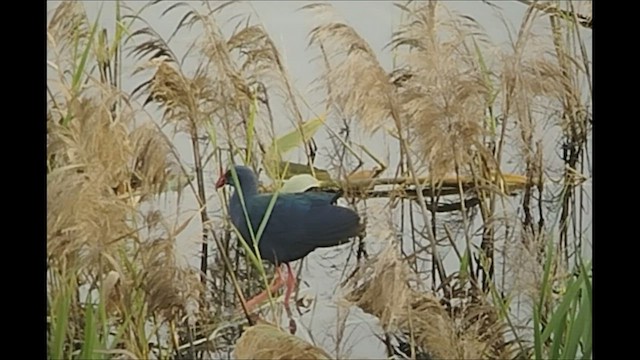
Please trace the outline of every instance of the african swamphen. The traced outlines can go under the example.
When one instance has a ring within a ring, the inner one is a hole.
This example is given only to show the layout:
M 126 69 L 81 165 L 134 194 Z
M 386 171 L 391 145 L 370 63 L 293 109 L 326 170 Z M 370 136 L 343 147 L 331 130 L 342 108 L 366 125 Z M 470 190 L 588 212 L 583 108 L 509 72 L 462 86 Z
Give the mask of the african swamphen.
M 285 305 L 288 309 L 289 298 L 295 284 L 295 278 L 288 263 L 304 257 L 317 248 L 334 246 L 347 242 L 350 238 L 358 235 L 361 229 L 360 218 L 356 212 L 351 209 L 334 205 L 340 194 L 321 192 L 305 192 L 303 193 L 282 193 L 278 194 L 263 232 L 258 242 L 258 249 L 262 258 L 276 265 L 276 278 L 270 287 L 271 291 L 275 291 L 282 286 L 280 275 L 280 264 L 286 264 L 288 272 L 287 287 L 285 294 Z M 217 189 L 227 184 L 231 185 L 235 190 L 230 200 L 229 211 L 232 222 L 252 249 L 252 239 L 237 189 L 241 189 L 249 219 L 256 237 L 261 223 L 274 194 L 258 194 L 258 179 L 250 168 L 243 166 L 234 166 L 238 183 L 234 181 L 232 168 L 220 177 L 216 184 Z M 267 292 L 265 291 L 247 303 L 247 307 L 251 308 L 266 298 Z

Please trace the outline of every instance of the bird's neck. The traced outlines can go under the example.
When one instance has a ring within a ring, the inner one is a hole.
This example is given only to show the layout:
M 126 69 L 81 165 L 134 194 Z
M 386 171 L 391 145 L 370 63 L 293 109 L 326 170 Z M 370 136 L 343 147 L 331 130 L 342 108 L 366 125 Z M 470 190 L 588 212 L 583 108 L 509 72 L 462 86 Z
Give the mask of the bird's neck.
M 258 194 L 258 191 L 257 184 L 247 184 L 243 186 L 242 186 L 241 190 L 236 189 L 233 194 L 232 197 L 231 201 L 239 204 L 240 202 L 240 198 L 239 194 L 242 190 L 242 195 L 245 200 L 250 197 L 254 196 Z

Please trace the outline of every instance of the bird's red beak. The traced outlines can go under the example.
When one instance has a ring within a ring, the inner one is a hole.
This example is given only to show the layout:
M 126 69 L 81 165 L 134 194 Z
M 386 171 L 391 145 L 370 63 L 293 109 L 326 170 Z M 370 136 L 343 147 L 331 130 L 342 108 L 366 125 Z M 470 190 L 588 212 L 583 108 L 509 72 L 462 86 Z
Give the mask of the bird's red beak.
M 226 179 L 224 174 L 222 174 L 219 178 L 216 183 L 216 190 L 217 190 L 222 187 L 226 184 Z

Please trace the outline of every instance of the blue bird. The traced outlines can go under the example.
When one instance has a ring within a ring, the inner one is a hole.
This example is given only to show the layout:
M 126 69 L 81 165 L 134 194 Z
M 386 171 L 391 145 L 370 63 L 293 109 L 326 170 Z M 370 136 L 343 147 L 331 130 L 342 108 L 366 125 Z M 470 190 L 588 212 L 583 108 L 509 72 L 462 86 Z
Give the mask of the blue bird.
M 285 305 L 288 311 L 289 298 L 295 284 L 295 278 L 288 263 L 303 258 L 317 248 L 337 246 L 346 242 L 361 233 L 360 217 L 354 210 L 335 205 L 340 194 L 317 191 L 300 193 L 282 193 L 278 194 L 263 232 L 258 241 L 258 248 L 261 258 L 276 265 L 276 278 L 270 287 L 272 292 L 281 287 L 280 264 L 286 264 L 288 272 L 287 287 L 285 294 Z M 220 177 L 216 184 L 216 190 L 227 184 L 235 189 L 229 204 L 229 213 L 232 223 L 253 250 L 252 239 L 240 199 L 238 188 L 242 191 L 248 217 L 255 236 L 257 237 L 259 228 L 268 209 L 274 195 L 269 193 L 258 194 L 258 180 L 255 174 L 250 168 L 243 166 L 235 166 Z M 266 291 L 246 303 L 249 308 L 266 299 L 267 295 Z M 234 181 L 232 170 L 236 172 L 238 182 Z

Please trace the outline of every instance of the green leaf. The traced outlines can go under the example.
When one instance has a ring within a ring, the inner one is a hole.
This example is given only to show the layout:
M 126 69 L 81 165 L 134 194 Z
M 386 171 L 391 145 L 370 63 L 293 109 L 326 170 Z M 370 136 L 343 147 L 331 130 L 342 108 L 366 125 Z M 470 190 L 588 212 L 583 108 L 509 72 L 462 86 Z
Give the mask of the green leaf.
M 91 32 L 84 49 L 80 59 L 80 63 L 76 67 L 74 73 L 72 77 L 72 94 L 75 98 L 79 90 L 82 78 L 82 74 L 84 73 L 90 50 L 94 42 L 95 36 L 99 22 L 102 6 L 101 6 L 95 21 L 92 27 Z M 63 126 L 67 126 L 73 115 L 69 112 L 68 112 L 62 122 Z
M 578 268 L 578 275 L 569 277 L 561 281 L 554 281 L 552 277 L 552 263 L 555 258 L 553 244 L 550 239 L 548 246 L 539 296 L 533 307 L 533 325 L 534 359 L 553 359 L 592 358 L 591 338 L 592 334 L 592 293 L 590 277 L 591 265 L 580 262 Z M 565 289 L 559 299 L 552 296 L 552 288 L 554 284 Z M 550 310 L 544 305 L 552 305 Z
M 52 359 L 61 359 L 65 358 L 64 353 L 64 347 L 69 317 L 69 312 L 71 304 L 71 294 L 72 290 L 69 288 L 72 281 L 75 281 L 73 277 L 68 284 L 63 282 L 60 286 L 60 290 L 54 300 L 56 304 L 53 306 L 54 312 L 51 317 L 55 324 L 53 330 L 52 328 L 53 340 L 52 350 L 50 353 Z
M 280 164 L 284 155 L 290 151 L 302 145 L 311 139 L 324 123 L 324 117 L 318 117 L 302 124 L 302 126 L 296 128 L 276 139 L 274 141 L 265 153 L 264 164 L 266 171 L 270 178 L 275 179 L 280 179 Z
M 491 73 L 485 61 L 481 50 L 474 37 L 472 37 L 473 44 L 477 55 L 484 83 L 487 87 L 488 93 L 486 100 L 486 105 L 489 110 L 491 109 L 499 92 L 495 91 L 490 77 Z M 496 137 L 496 119 L 491 115 L 487 115 L 486 121 L 491 133 L 492 137 Z
M 584 312 L 585 308 L 582 304 L 586 303 L 579 298 L 574 304 L 573 311 L 573 316 L 569 320 L 569 326 L 567 335 L 567 339 L 562 356 L 562 358 L 575 358 L 580 344 L 584 327 L 588 326 L 587 314 Z
M 539 298 L 537 304 L 534 304 L 533 320 L 534 326 L 534 343 L 535 359 L 543 359 L 544 357 L 543 348 L 550 334 L 545 331 L 549 328 L 549 324 L 542 324 L 541 321 L 545 315 L 544 313 L 546 298 L 551 291 L 550 276 L 551 278 L 551 266 L 554 253 L 553 243 L 550 240 L 548 244 Z
M 592 325 L 593 327 L 592 318 L 592 286 L 589 275 L 591 268 L 590 262 L 587 267 L 582 263 L 580 263 L 580 270 L 583 275 L 582 303 L 580 313 L 585 315 L 586 323 L 583 328 L 582 337 L 582 357 L 588 359 L 592 358 Z
M 534 349 L 535 359 L 543 359 L 542 345 L 543 347 L 543 341 L 541 337 L 542 334 L 540 322 L 541 315 L 541 310 L 537 304 L 534 304 L 533 309 L 533 326 L 534 334 L 533 332 L 534 338 Z
M 81 352 L 80 359 L 95 359 L 96 357 L 94 353 L 98 344 L 98 339 L 96 331 L 97 326 L 96 321 L 94 315 L 93 306 L 90 302 L 86 304 L 85 319 L 85 324 L 84 337 Z
M 564 330 L 566 319 L 572 304 L 577 298 L 580 288 L 580 283 L 576 281 L 570 281 L 560 303 L 555 310 L 548 324 L 543 333 L 543 339 L 548 338 L 553 331 L 556 334 L 560 333 Z
M 245 163 L 250 165 L 252 151 L 255 128 L 255 120 L 257 112 L 258 105 L 257 104 L 257 97 L 253 95 L 253 102 L 251 103 L 249 117 L 248 119 L 246 132 L 247 140 L 246 154 Z
M 549 357 L 552 359 L 559 359 L 560 349 L 561 351 L 561 346 L 564 341 L 563 333 L 564 333 L 566 325 L 566 318 L 558 313 L 555 313 L 548 325 L 545 331 L 549 330 L 549 336 L 553 333 L 553 338 L 550 352 Z
M 567 342 L 563 356 L 565 358 L 576 358 L 578 353 L 578 349 L 581 345 L 590 352 L 590 344 L 591 340 L 589 331 L 592 326 L 590 290 L 591 286 L 588 277 L 588 273 L 585 267 L 581 263 L 579 279 L 575 282 L 580 288 L 579 294 L 574 303 L 574 307 L 575 317 L 571 319 L 569 331 L 567 338 Z M 590 353 L 583 353 L 582 356 L 587 358 L 591 357 Z

